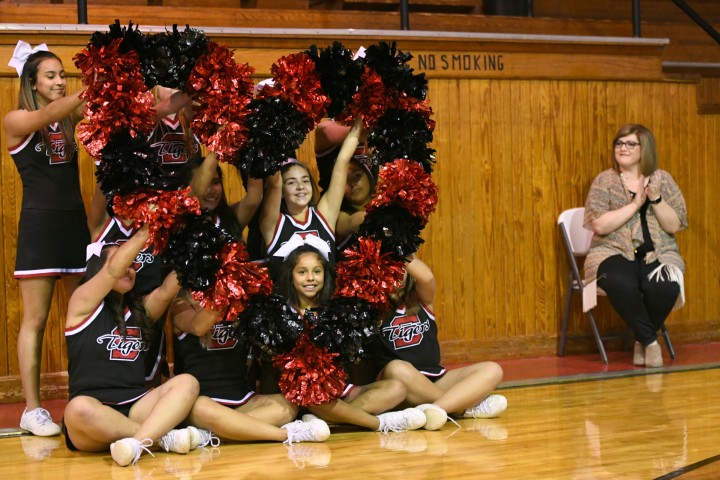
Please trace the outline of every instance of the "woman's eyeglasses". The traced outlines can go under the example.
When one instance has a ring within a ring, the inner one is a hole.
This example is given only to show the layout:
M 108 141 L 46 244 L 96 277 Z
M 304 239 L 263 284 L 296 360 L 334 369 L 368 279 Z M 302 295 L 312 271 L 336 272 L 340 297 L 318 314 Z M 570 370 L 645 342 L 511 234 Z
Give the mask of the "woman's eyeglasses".
M 618 140 L 614 142 L 614 146 L 616 149 L 620 149 L 624 146 L 629 150 L 630 150 L 640 145 L 640 143 L 632 141 L 627 141 L 625 142 Z

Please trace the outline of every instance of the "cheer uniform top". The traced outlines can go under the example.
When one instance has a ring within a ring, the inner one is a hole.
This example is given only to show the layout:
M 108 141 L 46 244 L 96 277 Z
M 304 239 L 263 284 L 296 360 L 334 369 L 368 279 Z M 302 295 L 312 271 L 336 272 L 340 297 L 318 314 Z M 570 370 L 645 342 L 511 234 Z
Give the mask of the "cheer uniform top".
M 20 278 L 66 274 L 85 273 L 85 247 L 90 239 L 84 205 L 80 191 L 77 154 L 77 146 L 67 149 L 59 123 L 48 126 L 51 151 L 46 150 L 40 130 L 29 135 L 18 145 L 8 148 L 15 163 L 23 184 L 22 208 L 19 222 L 15 277 Z
M 157 153 L 163 172 L 172 177 L 183 177 L 189 174 L 187 167 L 187 163 L 189 159 L 197 156 L 201 153 L 200 143 L 197 137 L 193 133 L 192 138 L 192 150 L 188 156 L 186 144 L 184 138 L 184 131 L 178 115 L 175 119 L 168 117 L 164 118 L 158 122 L 148 138 L 148 143 Z M 185 183 L 189 183 L 189 178 L 184 178 Z
M 439 378 L 447 371 L 440 363 L 440 347 L 438 339 L 438 330 L 434 315 L 429 309 L 421 305 L 417 313 L 408 315 L 404 306 L 396 310 L 395 314 L 392 318 L 384 320 L 373 353 L 375 364 L 378 370 L 384 368 L 391 360 L 398 359 L 409 362 L 419 371 L 429 378 Z
M 163 268 L 162 257 L 153 255 L 153 246 L 151 245 L 137 254 L 133 266 L 136 272 L 135 283 L 132 290 L 134 294 L 141 296 L 147 295 L 161 285 L 165 277 L 169 274 L 169 270 Z M 165 343 L 164 323 L 165 315 L 163 314 L 153 327 L 153 339 L 148 346 L 148 351 L 145 358 L 146 366 L 145 376 L 147 382 L 159 383 L 160 369 L 163 365 L 166 354 Z M 107 243 L 122 243 L 128 240 L 134 232 L 133 225 L 127 226 L 117 217 L 110 217 L 95 241 Z
M 206 348 L 202 345 L 199 337 L 184 332 L 176 336 L 175 343 L 175 351 L 176 355 L 175 372 L 192 374 L 200 383 L 200 395 L 208 396 L 220 404 L 231 406 L 238 406 L 247 402 L 255 393 L 249 386 L 246 374 L 246 360 L 238 347 L 239 340 L 232 336 L 232 322 L 222 322 L 214 325 L 211 329 L 209 343 Z
M 278 220 L 272 240 L 267 248 L 267 252 L 270 264 L 271 271 L 277 271 L 285 258 L 273 256 L 280 248 L 285 243 L 291 239 L 294 235 L 299 235 L 303 237 L 310 235 L 318 236 L 328 244 L 330 251 L 328 260 L 331 268 L 334 268 L 336 255 L 335 236 L 333 230 L 315 207 L 311 206 L 307 209 L 306 219 L 303 223 L 296 220 L 291 216 L 287 214 L 281 214 Z
M 103 403 L 111 405 L 120 405 L 133 402 L 147 393 L 144 377 L 144 362 L 147 346 L 143 340 L 140 329 L 136 324 L 129 310 L 125 312 L 127 335 L 123 338 L 114 319 L 110 318 L 103 301 L 93 313 L 77 326 L 64 329 L 68 353 L 69 399 L 82 395 L 93 397 Z

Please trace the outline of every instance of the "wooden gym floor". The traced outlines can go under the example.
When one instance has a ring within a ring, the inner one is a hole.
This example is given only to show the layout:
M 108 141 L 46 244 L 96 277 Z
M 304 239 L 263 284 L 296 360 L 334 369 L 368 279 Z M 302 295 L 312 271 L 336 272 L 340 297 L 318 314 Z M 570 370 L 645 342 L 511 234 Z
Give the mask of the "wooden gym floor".
M 610 352 L 610 366 L 603 365 L 597 355 L 589 355 L 501 361 L 506 375 L 500 391 L 508 398 L 509 408 L 500 418 L 491 420 L 459 420 L 460 428 L 449 423 L 438 432 L 419 431 L 387 435 L 346 427 L 334 427 L 332 437 L 324 444 L 297 444 L 291 447 L 278 443 L 223 444 L 218 448 L 204 448 L 184 456 L 156 452 L 154 458 L 144 454 L 135 467 L 117 467 L 108 454 L 83 454 L 66 450 L 62 437 L 44 438 L 15 434 L 22 405 L 0 405 L 0 424 L 6 436 L 0 440 L 0 480 L 105 478 L 118 479 L 337 479 L 521 479 L 586 480 L 595 479 L 720 479 L 720 344 L 711 344 L 677 346 L 678 360 L 657 371 L 632 367 L 629 352 Z M 46 402 L 56 419 L 60 418 L 64 401 Z

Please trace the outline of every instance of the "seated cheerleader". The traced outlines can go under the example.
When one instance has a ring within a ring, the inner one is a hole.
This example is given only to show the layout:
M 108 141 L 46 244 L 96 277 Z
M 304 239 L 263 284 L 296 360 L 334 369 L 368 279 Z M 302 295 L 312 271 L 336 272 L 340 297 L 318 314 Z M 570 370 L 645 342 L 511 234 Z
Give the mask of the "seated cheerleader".
M 280 441 L 290 444 L 298 442 L 323 442 L 329 437 L 330 432 L 326 422 L 315 418 L 307 422 L 294 421 L 299 409 L 280 394 L 256 395 L 247 380 L 245 358 L 238 347 L 239 341 L 231 335 L 232 322 L 218 322 L 221 312 L 201 308 L 185 291 L 173 303 L 170 310 L 170 316 L 176 337 L 175 344 L 175 373 L 188 373 L 197 378 L 200 384 L 200 394 L 193 407 L 188 418 L 188 423 L 213 432 L 223 439 L 241 441 Z
M 148 332 L 152 332 L 152 324 L 168 307 L 180 288 L 174 273 L 170 274 L 161 285 L 141 300 L 131 294 L 135 279 L 134 260 L 149 239 L 148 226 L 144 227 L 119 247 L 104 248 L 89 259 L 85 276 L 69 300 L 65 334 L 68 352 L 69 402 L 65 410 L 63 426 L 68 448 L 88 452 L 106 451 L 109 447 L 113 460 L 120 466 L 134 464 L 155 442 L 166 451 L 185 453 L 199 445 L 202 435 L 195 427 L 172 430 L 187 417 L 198 395 L 198 381 L 190 375 L 179 375 L 152 390 L 146 388 L 144 378 L 144 358 L 146 354 Z
M 416 408 L 408 408 L 402 411 L 386 412 L 396 406 L 405 398 L 406 392 L 401 382 L 391 379 L 386 379 L 361 387 L 347 386 L 344 398 L 306 408 L 313 414 L 303 416 L 304 420 L 312 419 L 316 415 L 329 423 L 342 423 L 351 424 L 382 432 L 414 430 L 423 427 L 426 421 L 424 413 Z M 329 252 L 325 243 L 309 236 L 307 244 L 303 244 L 293 249 L 281 265 L 276 286 L 277 292 L 283 296 L 300 317 L 318 309 L 329 300 L 334 289 L 334 277 L 326 256 Z
M 372 351 L 376 367 L 381 370 L 381 379 L 399 379 L 408 390 L 404 405 L 415 406 L 426 414 L 427 422 L 424 429 L 437 430 L 447 422 L 447 412 L 462 418 L 495 418 L 507 408 L 507 399 L 501 395 L 491 395 L 503 378 L 502 368 L 497 363 L 489 361 L 449 370 L 440 365 L 440 349 L 437 335 L 438 330 L 432 310 L 436 287 L 435 278 L 430 268 L 415 256 L 406 265 L 406 280 L 393 299 L 397 306 L 396 311 L 383 321 L 378 343 Z

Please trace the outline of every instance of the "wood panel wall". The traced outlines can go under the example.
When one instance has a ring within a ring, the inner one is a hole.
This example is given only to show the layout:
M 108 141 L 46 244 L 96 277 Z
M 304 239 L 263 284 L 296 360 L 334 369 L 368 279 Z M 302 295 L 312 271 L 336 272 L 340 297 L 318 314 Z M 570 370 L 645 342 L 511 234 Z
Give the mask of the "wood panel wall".
M 686 307 L 672 314 L 667 325 L 675 343 L 720 339 L 720 320 L 717 213 L 720 209 L 720 196 L 715 194 L 720 150 L 720 116 L 697 114 L 696 83 L 663 80 L 660 75 L 632 80 L 603 79 L 590 64 L 586 70 L 577 69 L 576 78 L 552 79 L 552 72 L 525 73 L 522 78 L 428 71 L 429 97 L 437 123 L 433 145 L 438 153 L 434 179 L 440 189 L 440 203 L 422 236 L 426 241 L 419 254 L 434 268 L 439 287 L 436 305 L 445 362 L 453 363 L 479 360 L 554 354 L 564 306 L 567 266 L 555 219 L 562 210 L 583 205 L 593 176 L 610 166 L 610 143 L 618 127 L 627 122 L 646 124 L 657 136 L 661 167 L 675 176 L 687 199 L 690 228 L 678 236 L 682 255 L 687 260 Z M 1 139 L 0 255 L 4 278 L 0 288 L 0 402 L 21 399 L 15 347 L 21 316 L 21 300 L 13 274 L 21 185 L 5 141 Z M 62 394 L 66 358 L 63 334 L 64 295 L 57 294 L 45 337 L 43 365 L 45 395 Z M 253 39 L 263 48 L 238 40 L 234 46 L 240 61 L 261 57 L 268 50 L 294 54 L 312 43 L 327 45 L 334 39 L 282 40 L 273 47 L 273 39 Z M 0 112 L 16 108 L 18 81 L 7 67 L 0 67 Z M 456 39 L 446 45 L 436 38 L 434 45 L 408 39 L 399 46 L 406 51 L 443 51 L 462 46 Z M 81 157 L 81 181 L 84 199 L 89 203 L 94 187 L 93 165 L 86 154 Z M 622 322 L 601 299 L 598 315 L 602 332 L 622 329 Z M 574 334 L 590 334 L 576 301 L 569 330 Z M 71 54 L 88 40 L 71 39 L 63 50 L 66 68 L 72 72 Z M 593 341 L 572 341 L 569 351 L 595 351 Z M 243 192 L 232 172 L 227 192 L 236 200 Z M 0 53 L 6 53 L 18 35 L 0 35 Z M 301 148 L 300 159 L 312 159 L 312 137 Z M 259 66 L 258 79 L 268 76 L 269 62 Z M 632 77 L 633 52 L 627 56 L 628 79 Z M 70 92 L 80 87 L 75 76 L 69 80 Z M 577 45 L 567 47 L 580 59 Z M 562 45 L 554 45 L 557 54 L 562 52 Z

